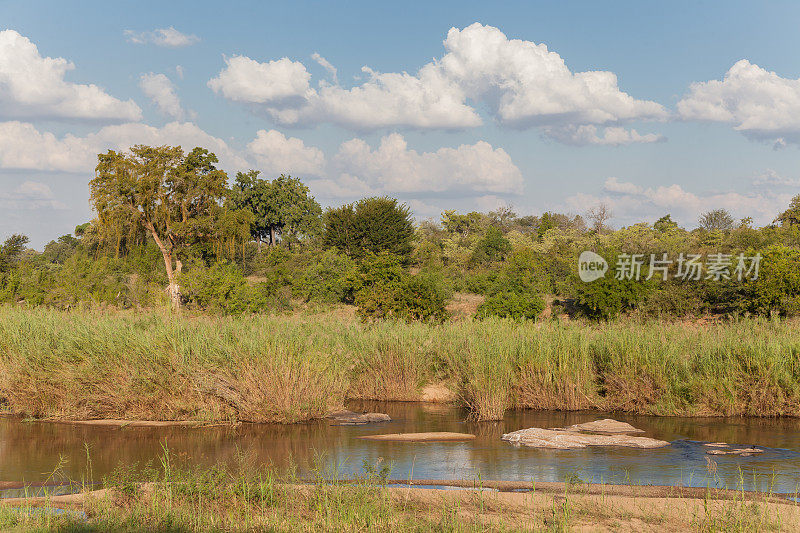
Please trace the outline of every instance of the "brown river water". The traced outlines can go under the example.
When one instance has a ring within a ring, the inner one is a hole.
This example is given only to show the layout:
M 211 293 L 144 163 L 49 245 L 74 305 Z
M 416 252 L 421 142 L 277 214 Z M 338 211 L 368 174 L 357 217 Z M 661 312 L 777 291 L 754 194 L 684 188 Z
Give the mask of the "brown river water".
M 14 418 L 0 418 L 0 481 L 79 480 L 86 477 L 88 446 L 93 481 L 100 481 L 120 464 L 143 466 L 158 459 L 165 445 L 181 461 L 202 465 L 236 461 L 242 454 L 253 462 L 282 468 L 295 463 L 299 476 L 311 476 L 315 468 L 346 478 L 363 473 L 363 463 L 392 465 L 391 478 L 532 481 L 578 481 L 617 484 L 642 484 L 722 487 L 793 494 L 800 490 L 800 419 L 716 418 L 655 417 L 593 412 L 510 411 L 502 422 L 482 423 L 466 421 L 466 412 L 456 407 L 432 404 L 389 402 L 354 402 L 347 406 L 353 410 L 385 412 L 393 418 L 391 422 L 361 426 L 333 426 L 328 420 L 296 425 L 243 424 L 237 427 L 168 428 L 114 428 L 25 421 Z M 500 440 L 501 434 L 527 427 L 560 427 L 600 418 L 616 418 L 646 431 L 644 435 L 672 442 L 667 448 L 647 450 L 599 447 L 571 450 L 546 450 L 517 447 Z M 432 431 L 468 432 L 478 436 L 471 442 L 430 443 L 384 442 L 357 439 L 366 434 Z M 717 442 L 764 447 L 765 453 L 749 457 L 706 455 L 702 442 Z M 716 475 L 710 473 L 706 457 L 716 462 Z M 60 465 L 56 477 L 50 474 Z

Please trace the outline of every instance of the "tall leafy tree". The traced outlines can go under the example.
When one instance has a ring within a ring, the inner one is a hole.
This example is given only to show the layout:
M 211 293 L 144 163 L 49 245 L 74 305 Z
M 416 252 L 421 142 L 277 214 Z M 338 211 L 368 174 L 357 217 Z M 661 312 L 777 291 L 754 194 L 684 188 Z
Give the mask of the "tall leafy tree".
M 336 248 L 351 256 L 359 258 L 369 253 L 377 254 L 388 253 L 399 256 L 405 261 L 408 261 L 412 248 L 414 229 L 410 210 L 407 205 L 399 203 L 396 199 L 385 197 L 374 197 L 360 200 L 355 203 L 328 210 L 325 216 L 324 245 Z
M 4 272 L 7 271 L 17 262 L 24 251 L 26 246 L 29 242 L 29 238 L 27 236 L 19 234 L 14 234 L 7 238 L 0 248 L 0 272 Z
M 796 195 L 790 200 L 789 208 L 778 216 L 775 221 L 787 226 L 792 226 L 800 224 L 800 195 Z
M 181 304 L 178 276 L 182 269 L 183 254 L 193 245 L 219 238 L 220 203 L 226 194 L 226 173 L 216 168 L 217 156 L 203 148 L 195 148 L 185 155 L 181 147 L 155 147 L 136 145 L 127 153 L 110 150 L 99 155 L 94 178 L 90 181 L 91 201 L 98 214 L 98 224 L 101 228 L 118 226 L 122 220 L 145 229 L 155 242 L 162 254 L 169 284 L 168 288 L 173 307 L 179 308 Z
M 267 242 L 272 246 L 276 245 L 278 235 L 283 241 L 290 242 L 295 241 L 304 236 L 314 236 L 320 232 L 322 208 L 310 194 L 309 189 L 300 179 L 282 175 L 271 181 L 259 178 L 259 171 L 251 170 L 244 173 L 238 173 L 231 198 L 235 207 L 248 209 L 254 214 L 251 226 L 251 235 L 258 243 Z
M 710 232 L 715 231 L 728 231 L 732 229 L 734 225 L 734 219 L 726 209 L 716 209 L 704 213 L 700 216 L 699 221 L 700 228 Z

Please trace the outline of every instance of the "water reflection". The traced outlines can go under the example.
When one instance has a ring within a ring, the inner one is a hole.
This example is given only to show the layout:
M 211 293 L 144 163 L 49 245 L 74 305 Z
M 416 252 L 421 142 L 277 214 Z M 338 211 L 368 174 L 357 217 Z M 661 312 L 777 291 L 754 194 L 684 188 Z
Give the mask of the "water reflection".
M 269 425 L 243 425 L 236 428 L 110 428 L 22 421 L 11 418 L 0 419 L 0 481 L 44 481 L 60 462 L 65 476 L 77 480 L 87 477 L 86 449 L 88 445 L 93 479 L 98 481 L 120 463 L 144 465 L 158 457 L 164 445 L 186 461 L 206 466 L 220 461 L 235 462 L 240 453 L 280 468 L 294 462 L 303 476 L 307 474 L 317 458 L 344 477 L 362 472 L 362 464 L 381 460 L 393 463 L 392 477 L 424 479 L 495 479 L 522 481 L 562 481 L 568 479 L 592 482 L 712 486 L 793 493 L 800 485 L 800 421 L 793 419 L 664 418 L 591 412 L 557 412 L 523 411 L 510 412 L 503 421 L 494 423 L 468 422 L 462 409 L 447 406 L 404 403 L 353 402 L 351 409 L 386 412 L 393 418 L 393 422 L 367 426 L 331 426 L 325 421 L 291 426 Z M 613 417 L 645 430 L 645 435 L 673 442 L 668 448 L 649 450 L 614 448 L 590 448 L 574 450 L 542 450 L 514 447 L 499 440 L 502 433 L 526 427 L 560 427 L 604 417 Z M 358 436 L 375 433 L 447 431 L 476 433 L 476 441 L 455 443 L 403 443 L 359 440 Z M 719 441 L 768 448 L 763 454 L 750 457 L 713 456 L 717 465 L 716 478 L 708 473 L 705 450 L 698 441 Z

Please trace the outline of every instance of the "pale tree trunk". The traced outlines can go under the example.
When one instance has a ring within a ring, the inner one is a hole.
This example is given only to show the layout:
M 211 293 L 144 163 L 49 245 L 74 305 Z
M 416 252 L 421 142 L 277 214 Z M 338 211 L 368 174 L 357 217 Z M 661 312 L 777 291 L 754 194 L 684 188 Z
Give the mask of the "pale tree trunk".
M 167 249 L 163 242 L 158 236 L 152 224 L 149 224 L 147 227 L 154 239 L 162 254 L 165 265 L 166 272 L 168 280 L 168 286 L 167 290 L 170 298 L 171 306 L 174 310 L 180 310 L 182 304 L 181 299 L 180 288 L 177 279 L 182 269 L 182 264 L 180 260 L 176 261 L 176 268 L 173 268 L 173 262 L 172 251 Z
M 274 226 L 270 226 L 270 247 L 275 246 L 276 242 L 275 241 L 275 231 Z

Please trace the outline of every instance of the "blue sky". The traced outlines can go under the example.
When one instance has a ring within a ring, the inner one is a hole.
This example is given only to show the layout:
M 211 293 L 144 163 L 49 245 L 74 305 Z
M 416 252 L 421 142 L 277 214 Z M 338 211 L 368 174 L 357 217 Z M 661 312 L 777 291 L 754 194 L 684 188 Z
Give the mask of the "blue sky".
M 87 188 L 97 151 L 138 143 L 202 144 L 217 152 L 226 171 L 260 168 L 268 177 L 284 171 L 303 178 L 323 205 L 337 205 L 369 194 L 390 194 L 410 203 L 418 218 L 435 217 L 446 208 L 487 210 L 505 204 L 524 214 L 555 210 L 580 214 L 602 202 L 613 208 L 615 226 L 654 220 L 667 213 L 691 228 L 700 211 L 720 207 L 767 224 L 800 188 L 800 53 L 800 4 L 793 2 L 577 2 L 297 3 L 235 2 L 227 6 L 208 2 L 24 2 L 0 1 L 0 153 L 0 239 L 16 231 L 28 234 L 37 248 L 92 217 Z

